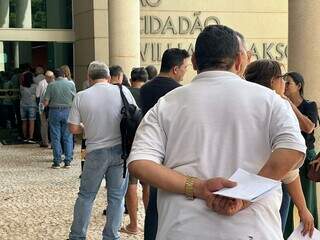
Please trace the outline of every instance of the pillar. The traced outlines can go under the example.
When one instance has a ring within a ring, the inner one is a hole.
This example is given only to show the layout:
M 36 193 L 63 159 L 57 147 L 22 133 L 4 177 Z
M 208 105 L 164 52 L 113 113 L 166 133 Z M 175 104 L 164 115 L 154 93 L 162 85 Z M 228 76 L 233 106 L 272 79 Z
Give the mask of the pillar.
M 32 28 L 32 17 L 31 4 L 31 0 L 19 0 L 18 2 L 17 0 L 16 11 L 16 27 L 19 28 Z M 18 68 L 20 64 L 19 52 L 19 42 L 14 42 L 14 64 L 15 68 Z
M 9 0 L 0 0 L 0 28 L 9 28 Z
M 288 58 L 288 67 L 289 71 L 295 71 L 300 72 L 303 76 L 305 81 L 304 94 L 306 99 L 309 99 L 317 102 L 318 110 L 319 112 L 320 102 L 320 86 L 318 64 L 319 66 L 320 52 L 319 44 L 320 42 L 320 32 L 318 26 L 320 19 L 320 1 L 316 0 L 301 1 L 299 0 L 289 0 L 289 19 Z M 316 142 L 316 149 L 318 149 L 320 144 L 320 132 L 318 127 L 315 132 Z M 317 193 L 318 197 L 317 201 L 318 209 L 318 214 L 320 214 L 319 210 L 320 202 L 320 186 L 317 184 Z
M 0 0 L 0 28 L 9 28 L 9 0 Z M 4 71 L 5 69 L 5 60 L 4 45 L 2 41 L 0 41 L 0 71 Z
M 16 18 L 17 29 L 18 28 L 32 28 L 32 19 L 31 4 L 31 0 L 19 0 L 18 2 L 17 0 Z
M 305 85 L 304 90 L 306 99 L 313 100 L 317 102 L 318 107 L 320 107 L 320 92 L 319 69 L 320 50 L 319 46 L 320 40 L 320 32 L 317 26 L 320 20 L 320 1 L 314 0 L 303 1 L 297 0 L 289 0 L 289 24 L 288 55 L 288 67 L 289 71 L 296 71 L 301 73 L 305 80 Z
M 109 65 L 120 65 L 123 69 L 126 74 L 130 74 L 132 67 L 140 67 L 140 0 L 109 0 L 108 4 L 109 20 Z
M 13 43 L 14 55 L 14 68 L 19 68 L 20 61 L 19 58 L 19 42 L 15 42 Z

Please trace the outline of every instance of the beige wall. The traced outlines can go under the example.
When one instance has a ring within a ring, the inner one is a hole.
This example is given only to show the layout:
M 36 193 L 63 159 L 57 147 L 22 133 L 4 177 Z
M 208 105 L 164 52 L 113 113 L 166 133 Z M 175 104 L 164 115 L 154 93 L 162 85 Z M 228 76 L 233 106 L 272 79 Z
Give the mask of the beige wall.
M 82 84 L 86 79 L 86 74 L 87 66 L 91 61 L 96 60 L 104 61 L 108 64 L 109 60 L 108 39 L 108 17 L 107 0 L 78 0 L 74 2 L 74 20 L 75 42 L 74 48 L 75 50 L 75 77 L 78 89 L 82 89 Z
M 287 45 L 288 23 L 288 0 L 272 0 L 266 1 L 244 0 L 239 1 L 231 0 L 200 0 L 196 1 L 192 0 L 175 0 L 177 1 L 162 0 L 157 8 L 146 5 L 141 7 L 141 61 L 142 65 L 155 64 L 159 70 L 160 65 L 161 55 L 168 45 L 172 47 L 180 47 L 188 50 L 192 50 L 196 38 L 200 31 L 201 26 L 205 25 L 206 19 L 208 23 L 216 23 L 215 18 L 222 24 L 229 26 L 244 34 L 247 40 L 247 46 L 257 53 L 255 57 L 264 58 L 272 58 L 280 61 L 287 65 L 287 59 L 286 55 Z M 195 74 L 191 69 L 185 78 L 184 84 L 189 82 Z M 159 33 L 151 33 L 152 31 L 157 32 L 158 26 L 157 19 L 161 20 L 163 26 Z M 187 29 L 187 20 L 181 20 L 187 17 L 191 25 L 190 29 L 185 33 Z M 179 21 L 182 22 L 183 27 L 179 29 Z M 156 3 L 156 0 L 151 1 Z M 151 24 L 152 20 L 155 23 Z
M 227 25 L 243 33 L 247 40 L 247 47 L 252 49 L 256 54 L 256 57 L 263 58 L 272 58 L 280 61 L 287 65 L 288 13 L 288 0 L 271 0 L 267 1 L 245 0 L 177 0 L 173 1 L 169 0 L 140 0 L 140 27 L 141 31 L 140 58 L 142 67 L 153 63 L 159 70 L 162 53 L 168 47 L 180 47 L 192 51 L 197 36 L 207 20 L 207 23 L 216 23 L 217 20 L 222 24 Z M 102 60 L 109 64 L 108 7 L 108 0 L 78 0 L 74 1 L 75 15 L 75 31 L 76 39 L 75 43 L 76 67 L 76 75 L 77 81 L 83 81 L 87 64 L 94 59 Z M 154 29 L 151 29 L 151 21 L 157 21 L 158 18 L 163 23 L 159 33 L 151 33 L 152 30 L 156 31 L 158 26 L 157 22 L 153 24 Z M 189 82 L 195 74 L 191 67 L 185 78 L 184 84 Z M 186 21 L 190 20 L 190 29 L 187 31 Z M 182 23 L 182 28 L 179 28 L 179 16 Z M 149 5 L 159 2 L 158 6 L 154 7 Z M 123 36 L 124 39 L 129 36 Z

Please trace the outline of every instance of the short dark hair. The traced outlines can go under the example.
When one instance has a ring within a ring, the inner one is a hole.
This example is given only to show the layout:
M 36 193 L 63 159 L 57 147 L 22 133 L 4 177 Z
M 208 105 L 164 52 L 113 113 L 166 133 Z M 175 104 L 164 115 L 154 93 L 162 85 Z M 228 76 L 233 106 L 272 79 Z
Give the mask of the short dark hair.
M 285 76 L 290 76 L 297 86 L 298 85 L 300 84 L 300 87 L 299 92 L 301 96 L 303 96 L 304 90 L 304 79 L 303 77 L 300 73 L 296 72 L 292 72 L 294 71 L 290 72 L 289 72 L 284 75 Z
M 148 79 L 148 73 L 144 67 L 139 67 L 141 68 L 133 68 L 131 72 L 131 81 L 136 82 L 134 81 L 146 82 Z
M 244 78 L 248 81 L 256 83 L 262 85 L 266 87 L 271 88 L 271 82 L 272 78 L 279 77 L 281 76 L 281 64 L 278 62 L 274 60 L 262 59 L 263 60 L 258 60 L 253 62 L 248 65 L 244 73 Z
M 206 69 L 229 70 L 235 62 L 236 57 L 239 52 L 239 42 L 236 35 L 235 31 L 230 28 L 226 26 L 220 25 L 209 25 L 200 33 L 196 41 L 195 52 L 195 57 L 198 71 L 202 71 Z
M 158 75 L 158 73 L 157 68 L 153 65 L 149 65 L 145 68 L 148 74 L 148 80 L 150 80 L 154 78 L 154 77 Z
M 114 65 L 109 68 L 110 72 L 110 76 L 112 77 L 119 76 L 122 72 L 123 74 L 123 69 L 118 65 Z
M 53 71 L 55 78 L 62 77 L 64 76 L 64 73 L 62 69 L 60 68 L 55 68 Z
M 183 63 L 184 59 L 185 59 L 191 56 L 189 54 L 186 50 L 177 48 L 170 48 L 172 49 L 167 49 L 163 54 L 161 63 L 161 67 L 160 72 L 164 72 L 165 73 L 170 72 L 170 70 L 176 66 L 181 66 Z

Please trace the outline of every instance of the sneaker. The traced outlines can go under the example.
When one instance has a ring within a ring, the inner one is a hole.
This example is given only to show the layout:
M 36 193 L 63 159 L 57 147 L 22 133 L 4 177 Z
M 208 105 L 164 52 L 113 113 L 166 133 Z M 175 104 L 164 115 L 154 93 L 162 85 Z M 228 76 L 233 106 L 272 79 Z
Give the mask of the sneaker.
M 59 169 L 60 168 L 60 164 L 53 163 L 52 166 L 53 169 Z
M 65 163 L 64 166 L 64 168 L 68 169 L 72 167 L 71 166 L 70 163 Z
M 40 146 L 42 148 L 48 148 L 49 146 L 50 145 L 46 144 L 41 143 Z

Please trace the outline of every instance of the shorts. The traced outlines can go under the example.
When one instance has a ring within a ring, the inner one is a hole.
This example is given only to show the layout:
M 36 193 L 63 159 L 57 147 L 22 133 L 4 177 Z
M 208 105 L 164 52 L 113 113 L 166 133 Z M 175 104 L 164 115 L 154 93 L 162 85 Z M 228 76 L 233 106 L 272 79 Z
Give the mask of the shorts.
M 23 106 L 20 107 L 21 120 L 35 120 L 36 118 L 37 107 Z

